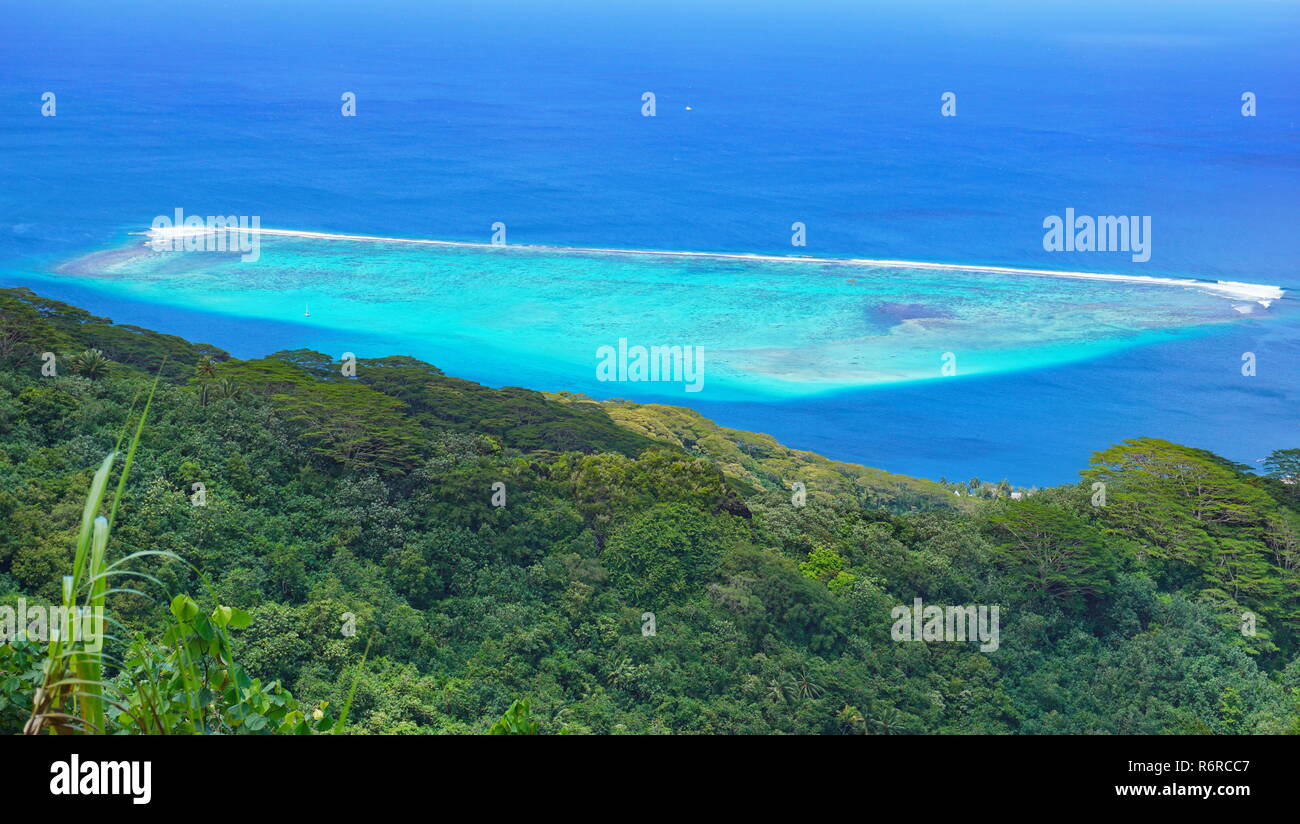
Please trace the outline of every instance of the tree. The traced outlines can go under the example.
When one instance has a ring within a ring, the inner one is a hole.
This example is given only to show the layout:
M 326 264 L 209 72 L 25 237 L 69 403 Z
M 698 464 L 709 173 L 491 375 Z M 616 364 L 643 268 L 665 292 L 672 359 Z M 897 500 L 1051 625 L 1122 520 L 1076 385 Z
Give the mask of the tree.
M 209 388 L 211 381 L 215 378 L 217 371 L 215 362 L 210 357 L 204 356 L 197 363 L 195 369 L 195 375 L 200 384 L 200 406 L 206 406 L 208 402 Z
M 866 734 L 866 720 L 862 714 L 857 708 L 850 705 L 845 705 L 841 711 L 837 714 L 837 720 L 848 734 Z
M 1291 483 L 1300 484 L 1300 448 L 1274 450 L 1263 461 L 1267 476 Z
M 1275 451 L 1263 460 L 1267 477 L 1275 479 L 1280 483 L 1282 493 L 1279 497 L 1290 506 L 1300 508 L 1300 449 L 1284 449 Z
M 831 591 L 836 592 L 852 589 L 857 577 L 845 570 L 845 559 L 831 547 L 817 546 L 810 553 L 807 560 L 799 565 L 800 571 L 808 577 L 826 583 Z
M 1107 484 L 1107 506 L 1099 510 L 1112 533 L 1130 536 L 1140 541 L 1144 552 L 1163 562 L 1170 577 L 1187 572 L 1199 575 L 1206 590 L 1217 590 L 1255 609 L 1276 609 L 1276 598 L 1283 588 L 1278 568 L 1269 563 L 1270 549 L 1266 539 L 1279 537 L 1272 529 L 1281 521 L 1279 507 L 1254 476 L 1243 474 L 1244 467 L 1210 453 L 1156 439 L 1145 438 L 1128 441 L 1095 454 L 1084 478 Z
M 294 393 L 273 395 L 274 399 L 288 410 L 288 419 L 300 425 L 302 437 L 312 445 L 312 450 L 341 464 L 348 469 L 377 469 L 388 472 L 398 471 L 413 464 L 419 454 L 419 429 L 404 413 L 405 406 L 402 402 L 354 383 L 314 383 L 301 385 Z
M 72 373 L 94 380 L 105 376 L 108 372 L 111 363 L 100 349 L 91 348 L 72 356 L 68 362 Z
M 53 339 L 47 325 L 43 323 L 39 312 L 16 296 L 17 290 L 0 290 L 0 360 L 19 359 L 40 351 L 42 346 L 47 348 L 63 343 L 63 339 Z
M 612 582 L 627 596 L 629 603 L 651 609 L 664 606 L 680 599 L 709 576 L 718 565 L 726 546 L 728 531 L 721 519 L 730 516 L 708 516 L 683 504 L 658 504 L 616 531 L 607 544 L 602 558 L 611 575 Z
M 1114 563 L 1101 535 L 1081 519 L 1066 510 L 1039 501 L 1025 500 L 1004 505 L 1001 511 L 990 518 L 996 536 L 1001 539 L 1000 552 L 1002 561 L 1016 577 L 1041 594 L 1061 600 L 1074 602 L 1082 596 L 1092 596 L 1107 589 Z

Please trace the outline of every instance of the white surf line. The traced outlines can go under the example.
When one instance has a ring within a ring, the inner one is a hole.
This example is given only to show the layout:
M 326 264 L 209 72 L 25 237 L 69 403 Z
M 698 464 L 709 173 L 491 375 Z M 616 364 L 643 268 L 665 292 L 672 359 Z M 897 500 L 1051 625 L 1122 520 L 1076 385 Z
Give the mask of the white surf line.
M 884 259 L 852 258 L 830 258 L 742 253 L 671 251 L 594 247 L 567 247 L 529 244 L 499 245 L 488 243 L 345 234 L 252 227 L 229 230 L 182 226 L 153 229 L 135 234 L 158 238 L 177 238 L 226 231 L 235 231 L 256 234 L 313 239 L 412 244 L 459 248 L 498 249 L 659 257 L 698 258 L 790 263 L 809 263 L 956 271 L 980 273 L 1056 277 L 1202 288 L 1235 298 L 1254 300 L 1266 307 L 1286 293 L 1282 288 L 1264 284 L 1150 276 L 1112 274 Z

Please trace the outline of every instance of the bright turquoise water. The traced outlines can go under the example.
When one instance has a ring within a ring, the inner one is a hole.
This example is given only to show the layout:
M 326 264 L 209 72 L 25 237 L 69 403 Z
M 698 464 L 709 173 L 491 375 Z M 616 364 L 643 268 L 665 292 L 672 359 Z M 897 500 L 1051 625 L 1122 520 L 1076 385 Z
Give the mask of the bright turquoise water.
M 602 397 L 627 393 L 684 402 L 788 398 L 889 384 L 1040 369 L 1211 330 L 1267 310 L 1250 300 L 1232 299 L 1201 288 L 994 273 L 803 262 L 499 248 L 442 247 L 378 242 L 263 236 L 257 261 L 219 252 L 156 252 L 140 242 L 61 266 L 63 275 L 143 302 L 208 313 L 298 324 L 301 344 L 339 356 L 416 355 L 455 374 L 488 383 L 586 391 Z M 630 346 L 685 345 L 704 352 L 703 388 L 688 394 L 684 382 L 598 382 L 596 350 L 622 339 Z

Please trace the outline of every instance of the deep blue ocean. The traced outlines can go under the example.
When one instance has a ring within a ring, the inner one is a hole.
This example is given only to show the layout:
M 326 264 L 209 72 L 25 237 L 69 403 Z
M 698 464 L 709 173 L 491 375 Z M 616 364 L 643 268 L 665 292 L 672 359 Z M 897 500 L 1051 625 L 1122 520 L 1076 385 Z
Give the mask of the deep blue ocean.
M 506 222 L 511 243 L 883 258 L 1237 280 L 1300 289 L 1295 245 L 1300 195 L 1300 4 L 1287 2 L 913 2 L 473 2 L 274 3 L 237 1 L 205 4 L 56 2 L 5 6 L 0 32 L 0 286 L 25 285 L 113 318 L 211 343 L 244 357 L 304 345 L 300 325 L 151 302 L 112 287 L 49 277 L 55 266 L 73 257 L 123 244 L 160 214 L 259 215 L 264 227 L 487 242 L 493 221 Z M 1300 313 L 1291 298 L 1214 332 L 1047 367 L 777 401 L 680 400 L 726 426 L 767 432 L 788 445 L 915 476 L 998 479 L 1026 485 L 1070 482 L 1093 451 L 1130 436 L 1165 437 L 1251 464 L 1273 449 L 1300 446 Z M 1045 253 L 1042 220 L 1069 207 L 1094 215 L 1151 215 L 1152 260 L 1135 264 L 1126 253 Z M 495 386 L 521 382 L 470 362 L 454 372 Z M 941 93 L 957 94 L 957 117 L 940 117 Z M 789 245 L 793 221 L 807 224 L 807 247 Z M 340 117 L 340 95 L 356 93 L 357 117 Z M 57 117 L 41 117 L 41 94 L 57 94 Z M 1240 115 L 1245 91 L 1257 95 L 1257 117 Z M 656 94 L 656 117 L 640 115 L 645 91 Z M 1258 374 L 1241 375 L 1241 354 L 1256 355 Z

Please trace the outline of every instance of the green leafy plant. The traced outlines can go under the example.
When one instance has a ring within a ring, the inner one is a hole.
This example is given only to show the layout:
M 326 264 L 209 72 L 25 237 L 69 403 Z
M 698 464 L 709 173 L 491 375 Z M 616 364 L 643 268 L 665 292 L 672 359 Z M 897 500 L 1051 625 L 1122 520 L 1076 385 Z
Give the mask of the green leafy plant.
M 108 374 L 111 362 L 100 349 L 91 348 L 74 355 L 69 359 L 70 369 L 76 374 L 86 378 L 95 379 L 103 377 Z
M 500 719 L 492 725 L 488 732 L 489 735 L 538 735 L 538 725 L 532 718 L 530 700 L 525 698 L 515 701 Z
M 103 667 L 105 656 L 102 649 L 74 633 L 74 623 L 83 616 L 91 616 L 92 622 L 103 613 L 110 577 L 142 574 L 122 568 L 141 556 L 162 553 L 140 552 L 131 554 L 110 565 L 106 559 L 108 539 L 158 383 L 156 377 L 126 453 L 115 496 L 107 518 L 102 513 L 110 474 L 127 430 L 120 432 L 115 449 L 105 457 L 95 474 L 83 509 L 71 574 L 62 580 L 62 625 L 56 633 L 51 626 L 49 646 L 40 685 L 34 693 L 32 713 L 24 728 L 25 734 L 38 734 L 48 729 L 59 734 L 77 731 L 105 732 Z M 103 627 L 100 620 L 96 630 L 102 633 Z
M 241 609 L 219 605 L 206 614 L 189 595 L 176 595 L 169 607 L 174 621 L 158 644 L 137 634 L 118 679 L 124 700 L 112 719 L 121 731 L 148 734 L 308 734 L 331 731 L 333 722 L 324 715 L 324 704 L 308 713 L 278 681 L 267 684 L 250 676 L 233 660 L 230 630 L 247 627 L 252 617 Z
M 342 733 L 356 687 L 355 677 L 343 712 L 335 722 L 325 715 L 326 702 L 308 713 L 277 680 L 268 684 L 250 676 L 233 658 L 230 630 L 247 627 L 253 619 L 245 610 L 219 604 L 206 614 L 190 595 L 176 595 L 169 604 L 173 622 L 157 643 L 137 632 L 123 661 L 111 658 L 103 649 L 103 608 L 109 594 L 139 591 L 107 587 L 114 576 L 152 577 L 123 567 L 142 557 L 156 554 L 179 560 L 172 552 L 138 551 L 109 564 L 108 543 L 157 386 L 156 378 L 130 440 L 107 517 L 103 513 L 110 474 L 120 452 L 125 429 L 94 475 L 84 507 L 71 573 L 63 579 L 62 624 L 51 636 L 45 659 L 36 665 L 30 644 L 6 645 L 0 679 L 1 712 L 29 681 L 35 681 L 32 709 L 24 727 L 25 734 L 126 733 L 155 734 L 285 734 Z M 75 631 L 85 615 L 98 622 L 96 640 Z M 105 667 L 118 670 L 115 678 L 105 679 Z

